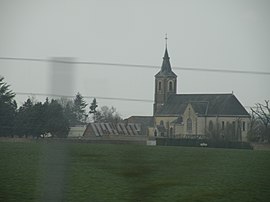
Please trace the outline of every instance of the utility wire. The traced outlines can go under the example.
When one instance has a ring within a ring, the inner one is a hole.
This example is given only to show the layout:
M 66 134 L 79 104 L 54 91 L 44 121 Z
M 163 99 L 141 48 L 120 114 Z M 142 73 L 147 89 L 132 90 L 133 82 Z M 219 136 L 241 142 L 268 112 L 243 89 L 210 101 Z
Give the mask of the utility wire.
M 39 62 L 51 62 L 69 64 L 88 65 L 97 65 L 108 66 L 125 67 L 142 68 L 155 69 L 160 68 L 159 66 L 149 65 L 132 64 L 118 63 L 97 62 L 81 61 L 69 61 L 49 59 L 42 59 L 28 58 L 8 57 L 0 57 L 0 60 L 5 60 L 20 61 Z M 270 72 L 262 71 L 256 71 L 242 70 L 222 69 L 201 68 L 197 67 L 177 67 L 177 66 L 172 69 L 178 70 L 191 71 L 199 71 L 210 72 L 229 73 L 247 74 L 266 75 L 270 75 Z
M 89 65 L 97 65 L 108 66 L 125 67 L 144 68 L 155 69 L 160 68 L 159 66 L 149 65 L 128 64 L 120 63 L 113 63 L 99 62 L 77 61 L 71 61 L 48 59 L 29 58 L 9 57 L 0 57 L 0 60 L 24 61 L 35 62 L 51 62 L 68 64 Z M 239 70 L 219 69 L 201 68 L 187 67 L 175 67 L 173 68 L 177 70 L 196 71 L 216 72 L 225 73 L 236 73 L 249 74 L 266 75 L 270 75 L 270 72 L 253 71 L 243 70 Z M 129 98 L 111 97 L 89 96 L 84 96 L 84 98 L 93 98 L 107 100 L 129 101 L 140 102 L 148 102 L 153 103 L 154 101 L 153 100 L 145 99 Z M 18 95 L 33 95 L 42 96 L 57 97 L 74 98 L 74 96 L 66 95 L 51 94 L 37 93 L 15 92 Z M 250 108 L 249 106 L 245 106 L 245 108 Z
M 112 97 L 93 96 L 83 96 L 84 98 L 95 99 L 93 98 L 104 100 L 110 100 L 127 101 L 144 102 L 155 102 L 152 100 L 145 99 L 129 98 Z M 53 97 L 57 97 L 62 98 L 60 97 L 67 98 L 73 98 L 76 96 L 64 95 L 55 94 L 39 93 L 35 93 L 19 92 L 15 92 L 16 95 L 31 95 L 44 96 Z
M 154 100 L 147 99 L 129 98 L 112 97 L 108 97 L 92 96 L 83 96 L 84 98 L 89 99 L 94 99 L 94 98 L 102 100 L 110 100 L 123 101 L 140 102 L 154 103 Z M 57 97 L 62 98 L 60 97 L 67 98 L 73 98 L 76 96 L 64 95 L 54 94 L 36 93 L 17 92 L 16 92 L 14 93 L 17 95 L 33 95 L 42 96 L 53 97 Z M 251 108 L 251 106 L 243 106 L 246 108 Z

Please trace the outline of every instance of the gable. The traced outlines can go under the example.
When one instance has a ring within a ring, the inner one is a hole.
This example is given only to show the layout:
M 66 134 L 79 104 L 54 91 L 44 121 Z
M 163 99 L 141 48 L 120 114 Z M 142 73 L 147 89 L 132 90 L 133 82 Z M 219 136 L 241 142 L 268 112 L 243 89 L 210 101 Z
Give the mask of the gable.
M 183 117 L 191 117 L 197 114 L 196 113 L 196 112 L 193 107 L 191 103 L 189 103 L 186 108 L 183 114 Z
M 176 115 L 183 114 L 188 104 L 191 104 L 195 112 L 202 116 L 249 116 L 248 112 L 245 109 L 236 97 L 232 94 L 180 94 L 176 95 L 171 95 L 167 102 L 157 114 L 158 115 Z

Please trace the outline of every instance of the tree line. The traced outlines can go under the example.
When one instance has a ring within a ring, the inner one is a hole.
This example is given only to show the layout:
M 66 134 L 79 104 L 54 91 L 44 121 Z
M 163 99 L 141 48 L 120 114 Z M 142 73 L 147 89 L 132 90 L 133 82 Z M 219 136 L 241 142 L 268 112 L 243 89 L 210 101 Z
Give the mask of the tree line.
M 15 93 L 11 90 L 9 85 L 5 82 L 3 77 L 0 76 L 0 136 L 7 136 L 11 137 L 16 136 L 23 137 L 31 136 L 39 138 L 41 134 L 50 133 L 55 137 L 67 137 L 70 127 L 74 126 L 87 124 L 90 120 L 94 122 L 106 122 L 117 123 L 122 121 L 121 117 L 114 107 L 101 106 L 99 109 L 95 98 L 89 106 L 89 112 L 87 108 L 88 105 L 81 94 L 78 92 L 74 99 L 65 99 L 67 98 L 53 99 L 49 100 L 48 98 L 43 102 L 38 102 L 34 99 L 29 98 L 18 108 L 15 98 Z M 249 141 L 266 141 L 270 142 L 270 110 L 269 101 L 266 99 L 264 104 L 258 103 L 253 107 L 251 109 L 251 118 L 248 136 Z M 223 136 L 233 140 L 241 140 L 241 135 L 234 125 L 226 125 Z M 221 137 L 216 129 L 221 127 L 215 126 L 217 127 L 209 127 L 208 134 L 209 138 L 216 139 Z M 238 126 L 241 124 L 235 124 Z
M 12 137 L 16 136 L 21 137 L 27 137 L 29 136 L 39 138 L 41 134 L 49 133 L 54 137 L 67 137 L 70 127 L 74 126 L 87 124 L 91 119 L 96 122 L 118 122 L 122 120 L 121 117 L 114 107 L 102 106 L 99 110 L 96 99 L 90 104 L 89 111 L 87 109 L 88 105 L 81 94 L 78 92 L 74 99 L 65 99 L 67 98 L 53 99 L 49 100 L 47 97 L 43 103 L 39 102 L 32 98 L 28 98 L 19 108 L 15 99 L 15 93 L 11 90 L 9 85 L 4 81 L 4 77 L 0 77 L 0 137 Z

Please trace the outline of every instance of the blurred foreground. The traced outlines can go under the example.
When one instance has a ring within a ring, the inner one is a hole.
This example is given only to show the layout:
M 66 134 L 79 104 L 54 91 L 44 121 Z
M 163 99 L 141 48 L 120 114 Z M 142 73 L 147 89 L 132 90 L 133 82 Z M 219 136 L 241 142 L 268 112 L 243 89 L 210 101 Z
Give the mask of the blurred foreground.
M 85 144 L 75 143 L 68 143 L 0 142 L 0 158 L 1 162 L 0 173 L 0 201 L 110 201 L 267 201 L 270 197 L 270 176 L 269 172 L 270 162 L 269 151 L 262 151 L 179 147 L 152 147 L 140 145 Z

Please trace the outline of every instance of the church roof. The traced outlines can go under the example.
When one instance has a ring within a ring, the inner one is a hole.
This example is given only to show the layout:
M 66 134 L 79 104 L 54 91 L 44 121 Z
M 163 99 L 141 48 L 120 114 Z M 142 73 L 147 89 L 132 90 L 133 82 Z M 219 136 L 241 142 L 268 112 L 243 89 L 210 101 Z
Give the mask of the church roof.
M 175 73 L 172 70 L 170 62 L 170 58 L 168 52 L 167 47 L 166 47 L 163 59 L 163 63 L 162 64 L 161 69 L 155 76 L 155 77 L 159 77 L 170 76 L 177 77 Z
M 176 95 L 172 95 L 169 97 L 167 102 L 160 111 L 157 112 L 156 115 L 179 115 L 183 114 L 188 104 L 191 104 L 194 110 L 198 115 L 207 116 L 249 116 L 248 112 L 244 108 L 236 97 L 232 94 L 178 94 Z
M 132 116 L 124 120 L 127 121 L 129 123 L 139 123 L 144 125 L 153 126 L 153 116 Z

